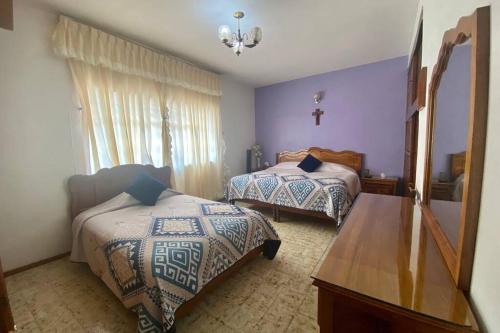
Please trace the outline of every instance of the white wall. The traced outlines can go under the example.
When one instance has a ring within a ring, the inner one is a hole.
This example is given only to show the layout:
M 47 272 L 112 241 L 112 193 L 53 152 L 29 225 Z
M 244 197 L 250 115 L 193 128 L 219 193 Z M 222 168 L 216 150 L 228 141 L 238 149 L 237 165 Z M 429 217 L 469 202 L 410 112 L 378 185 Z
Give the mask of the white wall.
M 500 206 L 498 202 L 498 190 L 500 186 L 500 174 L 498 167 L 500 163 L 500 21 L 500 3 L 497 1 L 491 5 L 491 43 L 490 66 L 489 107 L 485 165 L 478 233 L 471 289 L 471 298 L 477 309 L 485 328 L 490 332 L 500 332 L 500 266 L 497 261 L 500 256 Z M 455 26 L 460 17 L 472 14 L 475 8 L 490 4 L 490 1 L 468 0 L 422 0 L 419 8 L 423 8 L 423 31 L 422 66 L 428 66 L 428 83 L 430 83 L 433 67 L 436 62 L 443 35 L 445 31 Z M 423 108 L 419 115 L 419 147 L 425 147 L 426 133 L 427 109 Z M 422 193 L 424 168 L 424 149 L 419 149 L 417 164 L 417 187 Z
M 0 254 L 5 271 L 68 251 L 70 244 L 70 225 L 67 213 L 68 201 L 65 189 L 65 179 L 74 173 L 69 117 L 71 111 L 76 110 L 71 98 L 73 93 L 70 73 L 64 61 L 53 56 L 50 47 L 51 32 L 56 21 L 56 15 L 43 12 L 36 9 L 22 7 L 15 0 L 15 32 L 0 30 L 0 231 Z
M 222 88 L 223 94 L 221 102 L 222 122 L 226 147 L 226 163 L 229 169 L 229 176 L 234 176 L 246 172 L 246 149 L 249 149 L 255 142 L 255 120 L 254 97 L 254 89 L 227 76 L 222 76 Z
M 50 37 L 58 16 L 20 1 L 15 1 L 15 32 L 0 29 L 0 219 L 0 255 L 5 271 L 69 251 L 71 243 L 71 233 L 68 212 L 68 196 L 66 192 L 66 179 L 77 172 L 72 145 L 70 117 L 77 111 L 73 98 L 74 91 L 69 69 L 65 61 L 52 54 Z M 224 76 L 221 106 L 223 129 L 227 147 L 226 159 L 232 175 L 245 171 L 245 149 L 255 142 L 254 105 L 254 89 Z

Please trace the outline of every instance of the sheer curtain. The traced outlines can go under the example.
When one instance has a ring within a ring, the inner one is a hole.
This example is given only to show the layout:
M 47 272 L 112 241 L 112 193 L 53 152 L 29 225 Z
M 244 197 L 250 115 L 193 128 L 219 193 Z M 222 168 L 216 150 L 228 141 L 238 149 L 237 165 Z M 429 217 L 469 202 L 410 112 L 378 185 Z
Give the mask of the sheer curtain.
M 217 75 L 200 69 L 170 56 L 158 53 L 62 16 L 52 37 L 56 54 L 67 58 L 82 106 L 82 141 L 84 157 L 89 167 L 88 172 L 94 172 L 102 168 L 131 163 L 160 165 L 170 165 L 173 170 L 173 182 L 178 191 L 211 199 L 221 198 L 223 194 L 223 174 L 224 144 L 221 127 L 219 79 Z
M 203 197 L 223 198 L 223 189 L 218 185 L 223 183 L 223 163 L 224 145 L 222 134 L 219 103 L 219 97 L 202 94 L 180 87 L 163 85 L 164 93 L 167 98 L 167 106 L 169 110 L 170 130 L 172 150 L 172 159 L 176 185 L 179 190 L 188 193 L 195 193 Z M 218 189 L 218 193 L 214 194 L 214 189 Z
M 71 59 L 69 63 L 82 105 L 84 133 L 88 142 L 88 157 L 92 173 L 102 168 L 131 163 L 144 164 L 152 164 L 158 166 L 170 164 L 170 154 L 163 156 L 163 145 L 168 145 L 167 138 L 162 137 L 162 113 L 165 109 L 160 104 L 160 84 L 140 77 L 118 73 L 99 66 L 93 66 L 77 60 Z

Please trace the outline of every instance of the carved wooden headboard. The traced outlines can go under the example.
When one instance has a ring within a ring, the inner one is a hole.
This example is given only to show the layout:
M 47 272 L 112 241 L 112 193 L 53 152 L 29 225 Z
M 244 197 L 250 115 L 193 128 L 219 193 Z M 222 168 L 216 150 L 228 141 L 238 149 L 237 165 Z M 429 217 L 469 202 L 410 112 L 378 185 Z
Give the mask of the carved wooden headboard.
M 301 161 L 309 154 L 324 162 L 338 163 L 339 164 L 345 165 L 355 170 L 358 174 L 361 172 L 363 159 L 363 154 L 352 151 L 344 151 L 336 152 L 329 149 L 325 149 L 316 147 L 312 147 L 310 148 L 301 150 L 293 152 L 287 151 L 281 152 L 276 154 L 276 163 L 291 161 Z
M 73 219 L 81 212 L 104 202 L 125 191 L 127 188 L 139 174 L 144 173 L 148 174 L 162 182 L 168 187 L 170 187 L 170 178 L 171 172 L 170 167 L 165 167 L 157 168 L 151 165 L 128 164 L 99 170 L 95 175 L 75 175 L 69 178 L 68 185 L 70 194 L 71 212 L 71 218 Z
M 450 154 L 450 173 L 452 180 L 455 180 L 459 175 L 463 174 L 465 170 L 465 167 L 466 151 L 454 154 Z

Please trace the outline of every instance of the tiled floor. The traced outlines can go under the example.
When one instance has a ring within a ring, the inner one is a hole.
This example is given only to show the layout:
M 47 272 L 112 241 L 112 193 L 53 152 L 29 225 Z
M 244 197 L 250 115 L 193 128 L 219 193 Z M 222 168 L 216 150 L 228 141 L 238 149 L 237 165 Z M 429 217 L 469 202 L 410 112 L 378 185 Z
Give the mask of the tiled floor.
M 209 295 L 205 299 L 190 315 L 177 321 L 177 332 L 314 332 L 318 331 L 316 320 L 316 305 L 317 289 L 311 285 L 310 275 L 314 270 L 319 260 L 335 236 L 335 229 L 333 223 L 292 215 L 283 214 L 281 223 L 273 223 L 282 240 L 282 245 L 275 259 L 270 261 L 260 256 L 246 265 L 235 275 Z M 126 309 L 98 278 L 93 275 L 87 265 L 71 263 L 65 258 L 7 278 L 7 287 L 16 323 L 20 332 L 135 332 L 137 320 L 135 315 Z

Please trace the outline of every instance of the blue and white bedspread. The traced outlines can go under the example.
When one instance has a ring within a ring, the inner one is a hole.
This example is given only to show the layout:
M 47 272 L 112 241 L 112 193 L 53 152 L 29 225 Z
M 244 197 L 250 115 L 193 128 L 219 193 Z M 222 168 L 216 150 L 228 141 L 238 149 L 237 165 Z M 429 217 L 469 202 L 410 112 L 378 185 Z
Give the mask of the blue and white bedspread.
M 296 162 L 285 162 L 263 171 L 233 177 L 226 186 L 225 195 L 228 201 L 243 199 L 255 200 L 275 205 L 297 208 L 305 210 L 323 212 L 334 219 L 339 225 L 343 218 L 348 212 L 355 197 L 360 191 L 360 181 L 356 172 L 348 167 L 332 163 L 323 163 L 317 172 L 307 173 L 296 167 Z
M 277 234 L 267 219 L 260 213 L 247 209 L 180 194 L 166 190 L 155 206 L 143 206 L 129 195 L 124 193 L 77 216 L 73 223 L 73 245 L 71 260 L 87 262 L 94 273 L 101 278 L 126 307 L 136 312 L 139 318 L 137 332 L 175 332 L 175 311 L 183 304 L 190 300 L 208 283 L 230 267 L 252 250 L 263 245 L 264 255 L 270 259 L 274 257 L 281 243 Z

